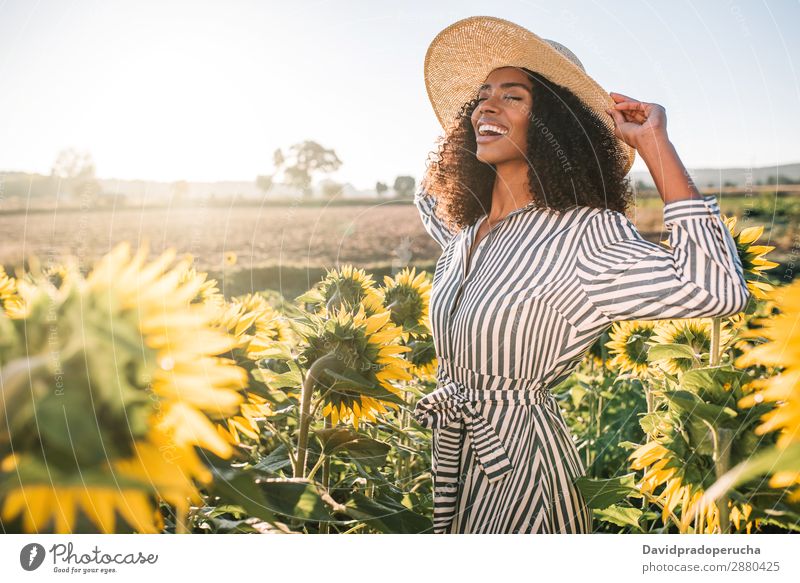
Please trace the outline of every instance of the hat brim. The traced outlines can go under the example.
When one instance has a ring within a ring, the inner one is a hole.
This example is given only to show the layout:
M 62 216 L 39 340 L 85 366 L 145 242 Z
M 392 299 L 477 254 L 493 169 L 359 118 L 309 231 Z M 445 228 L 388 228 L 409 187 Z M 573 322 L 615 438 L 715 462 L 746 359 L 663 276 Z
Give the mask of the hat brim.
M 462 106 L 476 96 L 478 88 L 492 70 L 505 66 L 524 67 L 540 74 L 556 84 L 567 88 L 598 114 L 599 118 L 613 135 L 614 123 L 605 110 L 614 105 L 614 101 L 606 91 L 577 65 L 564 56 L 543 39 L 525 28 L 506 20 L 489 16 L 473 16 L 458 21 L 443 29 L 433 40 L 427 50 L 424 63 L 424 75 L 427 94 L 440 123 L 446 131 L 453 124 Z M 635 159 L 635 150 L 621 139 L 615 137 L 627 174 Z

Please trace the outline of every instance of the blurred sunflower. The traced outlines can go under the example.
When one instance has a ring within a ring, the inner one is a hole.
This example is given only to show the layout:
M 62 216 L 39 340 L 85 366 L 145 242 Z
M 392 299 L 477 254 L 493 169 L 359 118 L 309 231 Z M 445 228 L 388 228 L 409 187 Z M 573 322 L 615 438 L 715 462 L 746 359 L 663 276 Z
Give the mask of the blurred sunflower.
M 640 378 L 645 377 L 649 371 L 648 352 L 650 347 L 647 342 L 655 333 L 655 321 L 620 321 L 613 324 L 610 334 L 611 340 L 605 344 L 612 356 L 609 365 L 623 372 L 629 372 Z
M 738 403 L 740 407 L 751 407 L 759 403 L 776 402 L 777 406 L 761 417 L 762 423 L 755 430 L 759 436 L 775 430 L 780 432 L 775 446 L 782 449 L 800 441 L 800 336 L 797 332 L 797 325 L 800 318 L 800 280 L 779 288 L 769 293 L 769 300 L 779 302 L 781 313 L 758 319 L 759 327 L 747 331 L 745 336 L 749 338 L 759 337 L 766 340 L 738 357 L 734 363 L 738 367 L 762 365 L 780 368 L 778 374 L 750 382 L 753 392 L 741 398 Z M 800 483 L 800 467 L 796 470 L 774 473 L 768 485 L 775 488 L 784 488 Z M 800 487 L 791 494 L 791 501 L 800 501 Z
M 0 440 L 2 519 L 11 521 L 21 514 L 24 527 L 38 533 L 52 517 L 52 528 L 59 533 L 71 533 L 80 509 L 101 532 L 115 532 L 114 511 L 139 532 L 157 532 L 162 526 L 157 512 L 159 498 L 175 506 L 178 517 L 186 518 L 189 504 L 203 501 L 194 482 L 209 483 L 213 477 L 195 450 L 200 447 L 228 459 L 234 450 L 218 433 L 210 417 L 234 414 L 242 400 L 239 390 L 247 385 L 247 372 L 229 359 L 216 356 L 233 348 L 236 339 L 212 327 L 215 310 L 204 304 L 190 304 L 204 282 L 200 276 L 185 280 L 185 264 L 168 269 L 175 255 L 171 249 L 147 264 L 147 248 L 142 246 L 132 258 L 128 243 L 120 244 L 98 262 L 86 279 L 72 271 L 57 290 L 46 277 L 36 278 L 21 288 L 25 309 L 24 319 L 17 322 L 31 332 L 26 338 L 25 352 L 16 359 L 56 354 L 58 360 L 29 361 L 23 394 L 34 406 L 4 403 L 13 414 L 9 424 L 9 448 Z M 53 397 L 50 388 L 55 377 L 68 383 L 60 396 Z M 20 392 L 10 385 L 6 387 L 11 398 Z
M 759 299 L 765 299 L 768 292 L 772 290 L 773 286 L 767 282 L 762 272 L 778 266 L 779 264 L 766 259 L 766 254 L 776 248 L 772 246 L 753 245 L 763 234 L 764 226 L 750 227 L 741 230 L 738 235 L 733 234 L 737 218 L 734 216 L 729 218 L 725 218 L 724 222 L 734 239 L 742 264 L 747 286 L 753 296 Z
M 712 319 L 695 318 L 697 319 L 678 319 L 663 321 L 659 321 L 655 327 L 655 332 L 647 343 L 651 346 L 658 344 L 674 344 L 688 346 L 694 354 L 694 358 L 687 356 L 675 356 L 655 361 L 657 365 L 670 374 L 676 375 L 695 367 L 699 363 L 708 363 L 711 344 Z M 723 350 L 732 338 L 730 325 L 726 320 L 722 320 L 720 330 L 720 346 Z
M 202 303 L 221 308 L 225 301 L 224 296 L 220 291 L 217 284 L 218 282 L 214 279 L 208 279 L 208 274 L 204 272 L 198 272 L 195 267 L 191 266 L 186 268 L 181 277 L 180 282 L 181 284 L 197 279 L 201 280 L 201 284 L 195 297 L 191 299 L 191 303 Z
M 243 436 L 258 442 L 261 429 L 258 423 L 273 414 L 272 406 L 264 397 L 252 392 L 247 392 L 245 396 L 246 400 L 240 407 L 239 413 L 230 417 L 225 420 L 225 426 L 218 425 L 221 435 L 234 444 L 241 444 Z
M 587 363 L 596 368 L 602 368 L 604 364 L 603 353 L 603 346 L 604 334 L 600 334 L 590 346 L 585 356 Z
M 224 258 L 224 262 L 226 266 L 231 266 L 236 264 L 237 262 L 237 255 L 234 251 L 230 251 L 225 253 Z
M 251 369 L 264 351 L 272 348 L 275 343 L 295 343 L 295 335 L 287 319 L 275 310 L 262 295 L 250 293 L 232 299 L 218 314 L 214 321 L 215 325 L 232 334 L 237 340 L 233 354 L 238 363 L 247 369 Z M 263 397 L 251 391 L 245 391 L 243 402 L 237 414 L 224 420 L 224 424 L 218 425 L 218 430 L 229 441 L 234 444 L 242 444 L 242 435 L 257 441 L 260 431 L 258 422 L 273 414 L 270 403 Z
M 383 311 L 383 298 L 374 281 L 364 270 L 355 268 L 351 265 L 345 265 L 341 269 L 327 270 L 325 277 L 310 290 L 296 299 L 297 302 L 309 304 L 319 313 L 323 315 L 336 312 L 340 307 L 355 313 L 360 308 L 370 315 Z
M 719 510 L 716 504 L 705 504 L 701 502 L 704 491 L 702 487 L 684 481 L 685 465 L 663 444 L 654 439 L 637 448 L 629 457 L 631 469 L 644 471 L 644 475 L 638 483 L 638 487 L 641 492 L 650 496 L 662 506 L 662 522 L 666 525 L 672 514 L 677 512 L 676 508 L 680 508 L 680 521 L 677 525 L 681 532 L 687 532 L 691 520 L 697 512 L 700 522 L 700 532 L 710 534 L 720 530 Z M 748 520 L 752 510 L 751 505 L 744 503 L 740 509 L 729 500 L 730 516 L 737 530 L 741 529 L 743 518 L 746 532 L 750 534 L 754 522 Z M 662 490 L 656 495 L 656 490 L 663 486 Z
M 430 333 L 428 309 L 431 289 L 431 285 L 425 272 L 416 273 L 416 268 L 405 268 L 393 278 L 388 275 L 384 277 L 384 286 L 382 290 L 384 307 L 391 311 L 391 319 L 394 324 L 403 328 L 405 340 L 410 335 L 425 335 Z
M 332 359 L 332 364 L 317 376 L 318 386 L 322 392 L 323 406 L 323 415 L 329 418 L 334 426 L 341 421 L 352 423 L 356 430 L 361 419 L 375 421 L 375 414 L 385 414 L 388 407 L 396 410 L 402 402 L 402 392 L 392 385 L 392 381 L 412 380 L 407 370 L 413 365 L 398 355 L 411 351 L 410 347 L 398 344 L 402 337 L 402 328 L 391 324 L 391 313 L 387 310 L 371 316 L 367 315 L 362 304 L 358 309 L 354 315 L 343 306 L 326 318 L 311 314 L 307 315 L 307 322 L 301 327 L 306 345 L 301 352 L 299 360 L 307 369 L 324 356 Z
M 274 342 L 292 342 L 296 339 L 289 320 L 273 308 L 263 296 L 250 293 L 232 300 L 221 310 L 215 320 L 216 324 L 235 336 L 238 340 L 236 348 L 243 350 L 247 357 L 252 360 L 259 358 L 258 353 L 264 351 Z
M 52 264 L 42 270 L 43 275 L 47 278 L 54 287 L 59 288 L 65 284 L 70 275 L 73 271 L 63 264 Z
M 17 283 L 15 278 L 8 276 L 0 265 L 0 309 L 11 317 L 21 313 L 22 309 L 22 300 L 17 291 Z

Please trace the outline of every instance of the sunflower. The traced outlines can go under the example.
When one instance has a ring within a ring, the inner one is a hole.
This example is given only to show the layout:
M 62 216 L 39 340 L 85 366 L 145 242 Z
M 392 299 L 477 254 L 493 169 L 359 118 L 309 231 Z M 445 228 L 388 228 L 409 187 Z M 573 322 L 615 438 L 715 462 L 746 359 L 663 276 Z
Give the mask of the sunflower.
M 255 441 L 257 441 L 261 432 L 258 422 L 274 414 L 271 404 L 264 397 L 252 392 L 247 392 L 245 396 L 246 400 L 240 407 L 239 413 L 226 419 L 226 427 L 217 426 L 223 436 L 234 444 L 241 444 L 243 436 Z
M 402 392 L 392 385 L 392 381 L 412 380 L 407 370 L 413 365 L 398 355 L 411 351 L 410 347 L 399 344 L 402 337 L 402 328 L 391 324 L 391 313 L 387 310 L 371 316 L 367 315 L 363 305 L 359 305 L 354 315 L 343 306 L 326 319 L 310 313 L 301 329 L 304 333 L 306 346 L 302 350 L 299 360 L 308 369 L 318 360 L 324 357 L 332 358 L 333 363 L 317 376 L 317 383 L 323 394 L 323 415 L 329 418 L 334 426 L 340 421 L 352 423 L 356 430 L 362 418 L 375 422 L 375 415 L 387 413 L 387 407 L 397 410 L 398 404 L 402 404 Z
M 325 277 L 310 290 L 296 299 L 297 302 L 309 304 L 319 313 L 323 315 L 336 312 L 340 307 L 353 312 L 363 308 L 369 315 L 382 311 L 382 296 L 375 286 L 374 280 L 362 269 L 357 269 L 350 265 L 345 265 L 341 269 L 327 270 Z
M 411 351 L 406 354 L 406 358 L 412 365 L 408 372 L 415 378 L 435 376 L 438 368 L 438 360 L 436 356 L 434 344 L 430 336 L 423 336 L 413 337 L 409 335 L 401 340 L 401 345 L 410 347 Z
M 604 333 L 599 335 L 589 347 L 585 355 L 586 362 L 591 366 L 595 368 L 603 368 L 605 361 L 603 357 L 603 343 Z
M 52 529 L 60 533 L 71 533 L 79 510 L 102 532 L 115 532 L 114 511 L 139 532 L 156 532 L 163 526 L 158 517 L 158 499 L 174 505 L 179 517 L 187 517 L 189 503 L 203 501 L 194 481 L 207 484 L 213 479 L 194 448 L 203 448 L 225 459 L 232 455 L 233 448 L 217 431 L 210 417 L 231 415 L 238 409 L 248 374 L 229 359 L 216 356 L 232 349 L 237 339 L 213 327 L 214 309 L 202 303 L 192 303 L 203 283 L 202 277 L 185 278 L 186 264 L 168 269 L 175 255 L 172 249 L 148 264 L 146 246 L 131 257 L 129 244 L 123 242 L 98 262 L 86 279 L 72 271 L 57 290 L 47 278 L 35 279 L 20 288 L 25 306 L 24 320 L 17 322 L 31 332 L 26 336 L 26 354 L 58 355 L 57 368 L 50 362 L 31 368 L 26 399 L 34 398 L 32 408 L 8 407 L 25 413 L 13 415 L 9 429 L 13 453 L 1 447 L 3 520 L 12 520 L 21 514 L 24 528 L 37 533 L 52 517 Z M 56 377 L 68 384 L 57 400 L 48 389 Z
M 687 356 L 673 356 L 655 361 L 662 369 L 671 374 L 675 375 L 693 368 L 699 363 L 708 362 L 711 343 L 712 320 L 708 319 L 697 318 L 695 319 L 679 319 L 664 321 L 659 321 L 655 328 L 655 332 L 647 343 L 651 346 L 658 344 L 674 344 L 688 346 L 694 354 L 694 358 Z M 720 330 L 720 347 L 724 348 L 733 337 L 729 322 L 722 320 Z
M 218 313 L 215 323 L 238 339 L 237 348 L 242 349 L 248 358 L 252 360 L 259 358 L 258 353 L 268 349 L 273 342 L 293 342 L 295 338 L 291 325 L 287 318 L 274 309 L 262 295 L 256 294 L 248 294 L 235 298 Z
M 429 315 L 428 311 L 431 288 L 432 287 L 425 272 L 417 274 L 415 268 L 405 268 L 393 278 L 388 275 L 384 277 L 384 286 L 383 290 L 384 306 L 391 311 L 391 317 L 394 324 L 403 328 L 406 338 L 408 334 L 417 335 L 426 335 L 430 333 L 429 326 Z
M 288 321 L 273 308 L 261 294 L 247 294 L 234 299 L 218 312 L 213 324 L 237 338 L 234 354 L 240 365 L 248 369 L 252 368 L 262 352 L 271 348 L 275 342 L 294 342 L 294 334 Z M 264 397 L 247 390 L 244 394 L 244 401 L 236 415 L 227 418 L 217 429 L 223 437 L 233 444 L 242 444 L 242 435 L 257 441 L 260 431 L 258 421 L 274 414 L 270 404 Z
M 21 313 L 23 308 L 22 303 L 22 299 L 19 295 L 17 288 L 18 288 L 15 278 L 8 276 L 0 265 L 0 310 L 12 317 Z
M 767 293 L 773 289 L 772 285 L 766 282 L 762 272 L 778 266 L 779 264 L 766 259 L 766 254 L 776 248 L 772 246 L 753 245 L 763 234 L 764 226 L 750 227 L 741 230 L 738 235 L 734 235 L 734 228 L 738 217 L 734 216 L 723 220 L 735 241 L 738 253 L 742 263 L 744 273 L 748 288 L 755 298 L 763 299 L 767 297 Z
M 676 457 L 673 452 L 658 441 L 654 439 L 637 448 L 629 457 L 631 469 L 645 471 L 637 486 L 641 492 L 662 506 L 662 521 L 665 525 L 672 515 L 680 508 L 680 519 L 677 525 L 681 532 L 687 532 L 692 520 L 698 514 L 701 533 L 710 534 L 720 530 L 719 510 L 716 504 L 705 504 L 701 501 L 704 492 L 703 488 L 684 481 L 684 465 Z M 741 529 L 741 520 L 744 519 L 746 532 L 750 534 L 753 524 L 759 524 L 748 520 L 752 510 L 752 505 L 745 503 L 740 507 L 729 501 L 730 515 L 737 530 Z M 663 486 L 662 490 L 656 495 L 656 490 Z
M 221 308 L 224 303 L 224 296 L 219 290 L 216 279 L 208 279 L 208 274 L 204 272 L 199 272 L 193 267 L 188 267 L 182 274 L 180 283 L 185 283 L 193 280 L 199 278 L 202 283 L 195 297 L 191 299 L 191 303 L 202 303 Z M 191 261 L 191 255 L 187 258 Z
M 61 263 L 57 263 L 48 266 L 42 270 L 43 275 L 49 280 L 51 284 L 57 288 L 62 287 L 73 272 L 73 270 Z
M 647 357 L 650 345 L 646 342 L 655 334 L 655 321 L 633 321 L 620 321 L 613 324 L 610 334 L 611 340 L 605 344 L 613 356 L 609 364 L 622 372 L 629 372 L 640 378 L 645 377 L 650 369 Z
M 800 337 L 797 333 L 797 323 L 800 316 L 800 280 L 770 292 L 769 299 L 780 303 L 780 313 L 757 319 L 760 327 L 747 331 L 746 338 L 762 337 L 766 340 L 738 357 L 735 362 L 736 366 L 745 367 L 755 365 L 762 365 L 780 368 L 779 372 L 773 376 L 754 380 L 749 384 L 755 390 L 738 401 L 740 407 L 749 407 L 766 402 L 776 402 L 777 406 L 761 417 L 762 423 L 755 430 L 759 436 L 772 431 L 779 431 L 776 447 L 784 449 L 800 440 Z M 768 485 L 775 488 L 784 488 L 800 483 L 800 467 L 796 470 L 774 473 Z M 800 501 L 800 487 L 792 493 L 790 500 L 795 502 Z
M 766 246 L 752 245 L 763 234 L 764 226 L 759 226 L 742 229 L 737 235 L 734 230 L 737 220 L 736 216 L 728 217 L 722 215 L 723 222 L 734 240 L 739 257 L 741 261 L 747 286 L 749 290 L 755 298 L 764 299 L 767 293 L 773 289 L 772 285 L 766 282 L 762 272 L 778 266 L 779 264 L 766 259 L 766 254 L 774 249 L 774 246 Z M 668 241 L 662 241 L 664 245 L 670 246 Z

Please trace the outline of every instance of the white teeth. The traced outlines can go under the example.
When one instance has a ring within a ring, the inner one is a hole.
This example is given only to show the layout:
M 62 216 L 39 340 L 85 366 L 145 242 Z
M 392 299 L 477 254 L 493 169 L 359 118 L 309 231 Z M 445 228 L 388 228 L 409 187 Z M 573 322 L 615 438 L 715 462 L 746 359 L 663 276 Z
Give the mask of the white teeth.
M 494 125 L 490 124 L 480 124 L 478 130 L 481 135 L 486 135 L 486 131 L 492 131 L 504 135 L 508 133 L 508 130 L 499 126 Z

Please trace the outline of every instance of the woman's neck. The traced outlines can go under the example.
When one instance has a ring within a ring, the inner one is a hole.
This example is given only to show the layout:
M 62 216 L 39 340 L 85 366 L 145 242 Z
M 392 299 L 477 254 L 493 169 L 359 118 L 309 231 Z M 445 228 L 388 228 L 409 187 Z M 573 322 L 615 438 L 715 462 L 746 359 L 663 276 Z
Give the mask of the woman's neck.
M 496 165 L 496 176 L 492 194 L 492 202 L 488 217 L 490 223 L 500 220 L 509 213 L 528 204 L 533 200 L 529 184 L 528 171 L 528 162 L 522 159 Z

